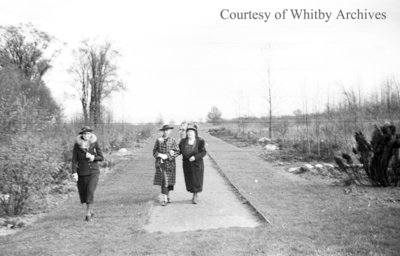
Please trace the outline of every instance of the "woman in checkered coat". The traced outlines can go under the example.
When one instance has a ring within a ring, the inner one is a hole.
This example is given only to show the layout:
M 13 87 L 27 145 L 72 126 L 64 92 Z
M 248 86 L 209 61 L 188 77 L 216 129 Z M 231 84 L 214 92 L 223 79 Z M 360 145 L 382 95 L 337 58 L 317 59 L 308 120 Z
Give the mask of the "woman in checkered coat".
M 178 154 L 179 150 L 178 146 L 175 140 L 169 136 L 173 127 L 165 125 L 159 130 L 163 132 L 163 136 L 157 139 L 154 146 L 153 151 L 153 156 L 156 158 L 155 165 L 156 170 L 155 174 L 153 184 L 161 186 L 161 192 L 163 196 L 163 200 L 162 205 L 165 206 L 166 204 L 171 202 L 169 195 L 169 191 L 173 190 L 176 180 L 176 164 L 175 159 Z

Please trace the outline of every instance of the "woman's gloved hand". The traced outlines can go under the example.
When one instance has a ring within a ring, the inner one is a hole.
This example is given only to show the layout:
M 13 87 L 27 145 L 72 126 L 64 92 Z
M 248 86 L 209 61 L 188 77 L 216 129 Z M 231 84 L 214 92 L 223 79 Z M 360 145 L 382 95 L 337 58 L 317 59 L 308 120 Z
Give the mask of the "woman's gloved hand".
M 95 157 L 95 156 L 91 154 L 88 152 L 86 152 L 86 158 L 89 159 L 90 162 L 93 162 Z
M 168 158 L 167 154 L 160 154 L 162 153 L 158 154 L 158 158 L 159 157 L 164 160 L 166 160 Z
M 78 181 L 78 174 L 77 173 L 73 173 L 72 175 L 72 179 L 76 182 Z

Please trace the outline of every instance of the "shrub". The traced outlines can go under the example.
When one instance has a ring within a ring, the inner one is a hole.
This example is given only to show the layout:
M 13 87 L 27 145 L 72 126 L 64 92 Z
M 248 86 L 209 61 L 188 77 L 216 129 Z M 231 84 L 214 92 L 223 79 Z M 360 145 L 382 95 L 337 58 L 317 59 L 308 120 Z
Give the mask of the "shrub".
M 353 159 L 350 155 L 345 153 L 340 157 L 336 157 L 335 159 L 341 170 L 349 174 L 349 177 L 353 179 L 356 182 L 362 183 L 362 179 L 357 171 L 362 168 L 371 184 L 375 186 L 397 186 L 400 180 L 400 161 L 399 157 L 400 139 L 400 134 L 396 134 L 396 128 L 394 125 L 386 124 L 380 127 L 375 126 L 370 143 L 366 138 L 362 132 L 355 132 L 355 139 L 357 144 L 356 148 L 353 148 L 353 153 L 359 156 L 358 159 L 361 164 L 355 164 Z
M 232 136 L 233 134 L 233 132 L 229 129 L 224 128 L 226 127 L 220 127 L 218 128 L 213 128 L 208 130 L 208 133 L 209 131 L 210 135 L 215 136 Z
M 143 140 L 146 139 L 152 135 L 154 130 L 154 126 L 146 126 L 140 127 L 132 125 L 127 124 L 121 125 L 116 125 L 108 124 L 104 127 L 95 132 L 98 136 L 104 152 L 108 152 L 117 151 L 121 148 L 125 148 L 129 147 L 134 146 L 134 143 L 138 143 Z
M 23 213 L 27 203 L 32 195 L 40 195 L 44 193 L 47 187 L 53 180 L 60 170 L 60 154 L 56 151 L 52 140 L 44 141 L 30 134 L 12 137 L 7 145 L 3 145 L 0 149 L 0 193 L 9 195 L 6 201 L 5 198 L 0 199 L 0 204 L 3 212 L 9 215 L 18 215 Z
M 150 127 L 144 127 L 144 129 L 143 127 L 137 135 L 137 139 L 139 143 L 140 140 L 142 140 L 149 138 L 152 135 L 153 129 Z

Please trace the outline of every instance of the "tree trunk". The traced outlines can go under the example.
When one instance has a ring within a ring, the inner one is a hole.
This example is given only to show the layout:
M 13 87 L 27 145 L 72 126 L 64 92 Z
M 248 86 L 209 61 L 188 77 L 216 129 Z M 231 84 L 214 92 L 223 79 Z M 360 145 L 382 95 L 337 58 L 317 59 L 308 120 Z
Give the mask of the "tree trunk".
M 268 67 L 268 94 L 269 112 L 269 138 L 272 139 L 272 97 L 271 84 L 271 80 L 270 67 Z
M 87 104 L 86 100 L 82 98 L 81 100 L 83 113 L 84 119 L 85 126 L 86 125 L 90 124 L 88 122 L 89 120 Z
M 90 112 L 90 124 L 96 126 L 96 109 L 95 102 L 96 104 L 95 98 L 96 90 L 94 90 L 92 89 L 90 100 L 89 110 Z M 93 89 L 93 84 L 92 87 Z

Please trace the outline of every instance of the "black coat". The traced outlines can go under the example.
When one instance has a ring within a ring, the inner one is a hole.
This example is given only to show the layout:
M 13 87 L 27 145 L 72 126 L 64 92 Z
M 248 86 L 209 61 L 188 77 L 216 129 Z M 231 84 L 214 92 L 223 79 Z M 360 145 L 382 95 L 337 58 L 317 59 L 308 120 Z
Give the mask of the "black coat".
M 72 173 L 77 172 L 79 176 L 84 176 L 99 173 L 100 169 L 98 163 L 99 161 L 103 161 L 104 159 L 102 151 L 98 144 L 96 135 L 92 134 L 91 138 L 86 143 L 82 138 L 80 134 L 76 139 L 73 150 L 72 163 Z M 90 162 L 86 157 L 87 152 L 95 156 L 94 161 Z
M 206 151 L 204 138 L 197 137 L 194 146 L 192 155 L 186 155 L 184 149 L 184 148 L 187 143 L 188 139 L 186 138 L 182 139 L 179 144 L 180 153 L 182 154 L 183 163 L 183 167 L 185 182 L 187 191 L 194 193 L 201 192 L 203 187 L 204 167 L 204 163 L 203 159 L 207 153 Z M 195 156 L 195 160 L 192 162 L 188 161 L 191 156 Z

